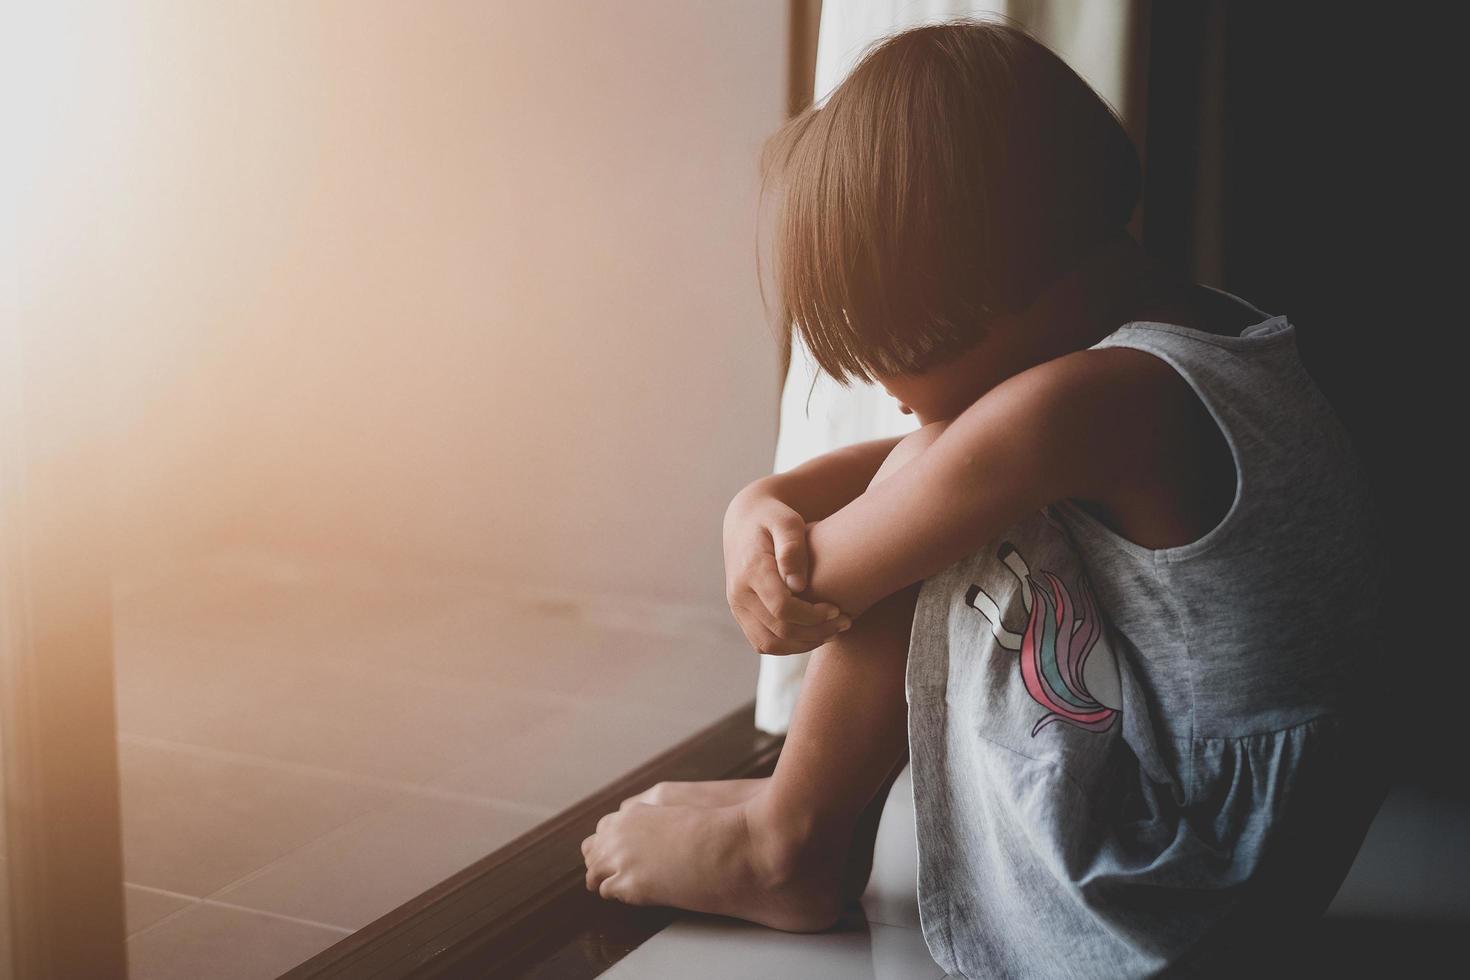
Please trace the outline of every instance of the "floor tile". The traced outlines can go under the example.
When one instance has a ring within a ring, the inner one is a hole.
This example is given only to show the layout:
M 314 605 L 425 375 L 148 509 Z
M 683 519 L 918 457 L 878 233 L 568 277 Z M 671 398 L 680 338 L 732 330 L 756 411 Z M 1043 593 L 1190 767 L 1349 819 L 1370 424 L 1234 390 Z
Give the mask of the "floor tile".
M 251 659 L 289 665 L 305 652 L 342 654 L 417 615 L 430 615 L 447 601 L 443 595 L 416 589 L 408 578 L 380 587 L 367 587 L 346 575 L 303 566 L 291 575 L 211 573 L 207 562 L 146 584 L 114 584 L 113 625 L 119 666 L 165 662 L 175 667 L 186 667 L 204 658 L 231 660 L 213 652 L 217 648 L 243 648 L 256 654 Z
M 124 741 L 119 745 L 124 863 L 127 881 L 189 895 L 204 896 L 392 800 L 391 792 L 273 768 L 204 757 L 158 745 L 137 745 Z
M 192 898 L 158 892 L 127 883 L 124 887 L 127 935 L 131 936 L 153 925 L 168 916 L 193 904 L 196 900 Z
M 704 726 L 690 720 L 630 707 L 591 704 L 557 709 L 551 722 L 489 746 L 477 760 L 434 779 L 430 785 L 469 795 L 501 798 L 541 805 L 555 811 L 562 810 L 695 733 Z
M 426 780 L 477 757 L 486 746 L 536 727 L 545 713 L 545 704 L 492 688 L 435 683 L 414 665 L 413 651 L 403 647 L 381 652 L 382 667 L 359 656 L 363 646 L 383 643 L 381 637 L 365 638 L 343 650 L 324 643 L 314 645 L 284 626 L 274 632 L 258 626 L 237 636 L 202 639 L 133 631 L 119 639 L 120 648 L 142 647 L 119 657 L 117 684 L 119 731 L 381 779 L 411 783 Z
M 344 933 L 250 912 L 199 904 L 131 938 L 128 943 L 129 980 L 270 980 L 344 938 Z
M 438 800 L 406 797 L 393 805 L 343 827 L 214 896 L 219 901 L 353 929 L 360 928 L 540 823 L 541 817 L 499 811 L 482 806 Z
M 866 923 L 859 916 L 828 933 L 794 934 L 716 917 L 681 917 L 601 975 L 608 980 L 685 980 L 696 975 L 701 980 L 746 980 L 753 977 L 772 980 L 936 980 L 946 974 L 933 962 L 918 930 Z
M 403 624 L 388 641 L 364 650 L 362 656 L 377 663 L 386 657 L 391 666 L 409 662 L 439 679 L 479 690 L 528 690 L 584 700 L 639 706 L 680 714 L 708 724 L 752 699 L 759 660 L 734 627 L 681 634 L 651 625 L 647 632 L 611 622 L 576 606 L 518 608 L 490 598 L 474 598 Z

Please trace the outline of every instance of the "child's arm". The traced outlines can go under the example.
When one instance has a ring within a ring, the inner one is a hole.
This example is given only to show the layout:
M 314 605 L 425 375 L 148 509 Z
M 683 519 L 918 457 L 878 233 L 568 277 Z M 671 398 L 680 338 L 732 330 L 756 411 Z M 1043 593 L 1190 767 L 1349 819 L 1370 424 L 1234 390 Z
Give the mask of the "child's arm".
M 884 597 L 936 573 L 982 547 L 1027 514 L 1064 497 L 1104 499 L 1115 485 L 1125 426 L 1118 424 L 1120 414 L 1130 414 L 1116 381 L 1104 374 L 1114 362 L 1083 350 L 1030 368 L 994 387 L 953 420 L 927 449 L 839 510 L 808 527 L 809 586 L 799 597 L 815 602 L 828 600 L 854 619 Z
M 800 513 L 808 523 L 828 517 L 863 493 L 889 453 L 903 437 L 894 436 L 871 440 L 839 448 L 817 456 L 789 470 L 759 478 L 740 492 L 748 496 L 765 495 L 773 497 Z
M 735 496 L 725 514 L 723 534 L 727 597 L 732 613 L 754 650 L 768 654 L 783 655 L 809 651 L 826 642 L 851 622 L 833 605 L 796 599 L 793 593 L 807 587 L 807 522 L 829 515 L 861 493 L 901 436 L 865 442 L 826 453 L 786 472 L 757 480 Z

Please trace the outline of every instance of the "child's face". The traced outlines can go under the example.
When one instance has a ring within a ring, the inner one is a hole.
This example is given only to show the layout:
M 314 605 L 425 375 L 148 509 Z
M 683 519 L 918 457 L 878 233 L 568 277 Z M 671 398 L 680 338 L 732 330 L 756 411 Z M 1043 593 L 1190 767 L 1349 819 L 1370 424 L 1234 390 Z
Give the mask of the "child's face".
M 952 420 L 972 404 L 990 387 L 1002 380 L 1004 374 L 996 373 L 999 366 L 988 350 L 989 344 L 982 343 L 949 360 L 933 366 L 921 374 L 883 375 L 874 374 L 875 378 L 898 403 L 901 412 L 916 416 L 922 426 L 941 420 Z
M 914 410 L 906 401 L 906 397 L 911 397 L 915 380 L 914 376 L 879 376 L 878 380 L 887 392 L 898 401 L 899 410 L 904 414 L 915 414 Z M 922 414 L 918 416 L 921 424 L 927 424 Z
M 1060 353 L 1042 343 L 1051 335 L 1047 331 L 1030 327 L 1017 316 L 1007 315 L 993 318 L 987 325 L 986 335 L 978 342 L 918 374 L 880 375 L 870 371 L 887 392 L 898 401 L 901 412 L 915 415 L 922 425 L 955 419 L 989 390 L 1016 373 Z
M 972 404 L 983 392 L 976 373 L 956 370 L 947 364 L 919 375 L 879 376 L 878 380 L 889 394 L 896 399 L 901 413 L 915 415 L 921 426 L 942 420 L 952 420 Z

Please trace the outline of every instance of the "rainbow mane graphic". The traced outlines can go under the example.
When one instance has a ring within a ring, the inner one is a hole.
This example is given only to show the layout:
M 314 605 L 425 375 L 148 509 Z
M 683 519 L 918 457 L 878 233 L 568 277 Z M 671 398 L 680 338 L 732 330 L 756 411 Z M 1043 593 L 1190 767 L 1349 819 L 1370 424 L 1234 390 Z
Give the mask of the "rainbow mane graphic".
M 998 645 L 1019 654 L 1021 674 L 1030 697 L 1049 712 L 1037 721 L 1031 732 L 1032 737 L 1054 721 L 1062 721 L 1093 732 L 1105 731 L 1113 725 L 1120 711 L 1099 702 L 1089 692 L 1084 679 L 1084 666 L 1103 633 L 1103 624 L 1085 576 L 1079 575 L 1076 591 L 1081 600 L 1076 602 L 1057 576 L 1043 569 L 1041 582 L 1034 578 L 1016 548 L 1006 541 L 996 555 L 1011 570 L 1020 583 L 1028 619 L 1022 635 L 1005 629 L 995 600 L 973 583 L 965 595 L 965 603 L 988 619 Z

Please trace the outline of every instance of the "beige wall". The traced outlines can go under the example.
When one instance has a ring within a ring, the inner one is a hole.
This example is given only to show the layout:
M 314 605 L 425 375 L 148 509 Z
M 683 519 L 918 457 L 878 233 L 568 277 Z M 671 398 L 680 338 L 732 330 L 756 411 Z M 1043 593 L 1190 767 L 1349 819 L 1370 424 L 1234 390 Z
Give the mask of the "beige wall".
M 135 3 L 74 18 L 55 11 L 33 14 L 31 149 L 23 168 L 21 315 L 26 327 L 77 332 L 78 370 L 94 370 L 108 423 L 117 560 L 124 565 L 235 543 L 266 543 L 463 564 L 477 573 L 531 585 L 722 602 L 720 521 L 729 496 L 772 464 L 780 361 L 761 308 L 754 269 L 756 153 L 785 110 L 786 1 L 500 2 Z

